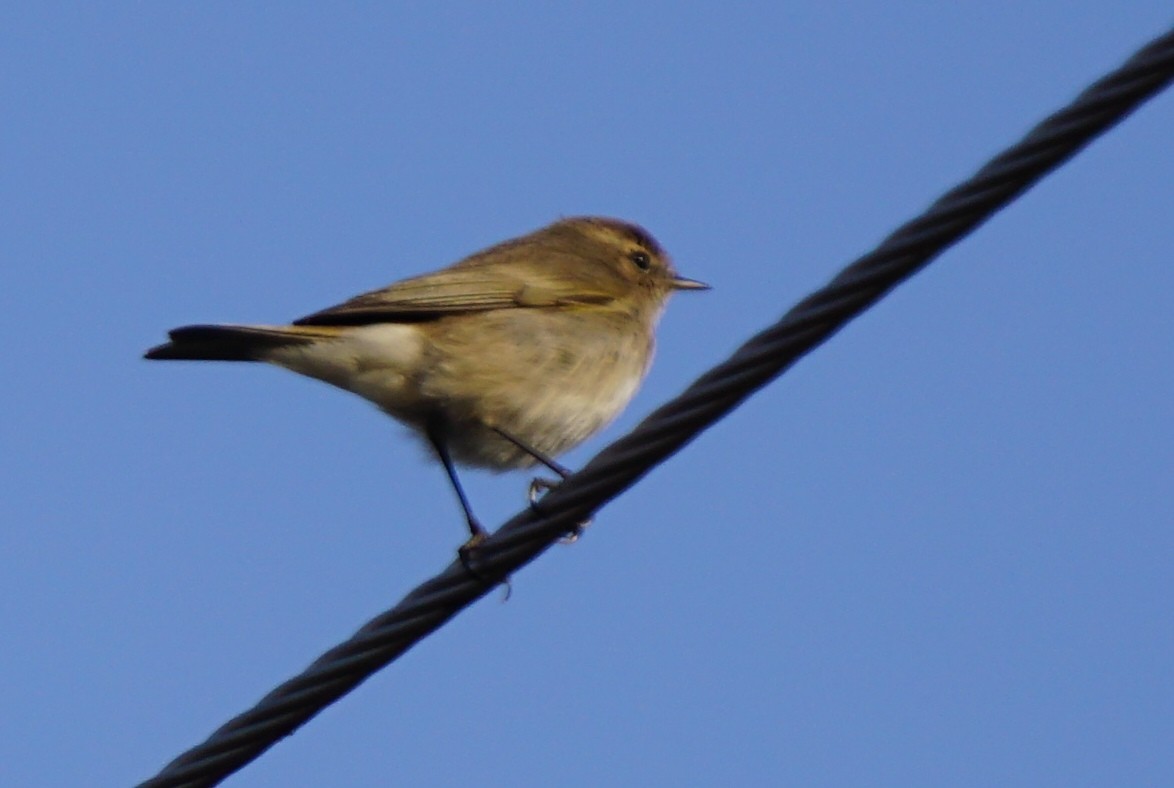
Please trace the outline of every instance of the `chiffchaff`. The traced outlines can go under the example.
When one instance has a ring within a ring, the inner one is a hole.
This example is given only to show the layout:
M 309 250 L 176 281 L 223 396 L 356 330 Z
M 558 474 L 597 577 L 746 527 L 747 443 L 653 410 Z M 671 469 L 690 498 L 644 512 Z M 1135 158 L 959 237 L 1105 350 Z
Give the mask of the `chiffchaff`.
M 170 342 L 146 351 L 146 359 L 265 361 L 329 383 L 366 398 L 425 438 L 446 470 L 464 510 L 473 544 L 484 535 L 458 480 L 453 462 L 497 470 L 528 467 L 539 461 L 564 476 L 566 471 L 551 459 L 587 439 L 618 415 L 634 394 L 652 361 L 655 325 L 672 291 L 707 289 L 707 285 L 677 276 L 667 255 L 649 233 L 633 224 L 610 218 L 581 217 L 561 220 L 530 234 L 493 246 L 436 272 L 407 279 L 284 325 L 192 325 L 169 331 Z

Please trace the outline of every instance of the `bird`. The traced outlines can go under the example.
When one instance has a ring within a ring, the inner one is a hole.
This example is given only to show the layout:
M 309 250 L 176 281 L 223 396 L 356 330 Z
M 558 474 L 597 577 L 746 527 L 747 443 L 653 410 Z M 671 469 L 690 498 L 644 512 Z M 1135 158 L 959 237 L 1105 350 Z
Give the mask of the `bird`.
M 169 341 L 145 351 L 146 360 L 265 362 L 330 384 L 368 400 L 416 434 L 444 468 L 464 514 L 470 537 L 461 549 L 462 560 L 488 534 L 473 512 L 457 473 L 457 465 L 500 471 L 544 465 L 564 478 L 570 472 L 553 459 L 597 433 L 626 407 L 647 373 L 654 353 L 655 328 L 671 293 L 710 289 L 707 284 L 678 275 L 670 257 L 648 231 L 634 223 L 609 217 L 581 216 L 561 219 L 533 232 L 492 246 L 437 271 L 404 279 L 282 325 L 224 324 L 185 325 L 169 331 Z M 538 489 L 555 483 L 536 479 L 531 488 L 531 503 Z

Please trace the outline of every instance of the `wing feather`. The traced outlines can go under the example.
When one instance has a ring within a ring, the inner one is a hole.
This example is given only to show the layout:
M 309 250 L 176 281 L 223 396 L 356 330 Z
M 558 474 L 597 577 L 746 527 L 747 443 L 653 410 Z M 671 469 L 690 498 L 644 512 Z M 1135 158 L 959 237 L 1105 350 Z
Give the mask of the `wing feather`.
M 586 304 L 605 304 L 615 299 L 614 285 L 606 279 L 594 282 L 597 277 L 565 276 L 566 267 L 544 264 L 542 274 L 535 272 L 532 266 L 479 261 L 476 265 L 462 264 L 398 282 L 387 287 L 360 295 L 342 303 L 294 321 L 294 325 L 355 325 L 386 322 L 424 322 L 446 316 L 510 308 L 555 308 Z M 561 270 L 565 275 L 552 275 Z

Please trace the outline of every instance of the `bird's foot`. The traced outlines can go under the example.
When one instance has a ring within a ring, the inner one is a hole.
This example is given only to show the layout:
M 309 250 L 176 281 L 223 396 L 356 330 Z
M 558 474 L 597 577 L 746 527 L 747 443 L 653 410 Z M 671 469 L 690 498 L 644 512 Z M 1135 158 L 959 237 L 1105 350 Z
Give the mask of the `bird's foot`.
M 528 499 L 532 510 L 537 514 L 541 515 L 546 514 L 542 511 L 539 501 L 545 493 L 561 485 L 561 480 L 553 480 L 540 477 L 536 477 L 530 481 L 528 492 Z M 564 544 L 573 544 L 579 539 L 583 532 L 592 522 L 592 518 L 587 518 L 574 526 L 572 530 L 561 538 L 560 542 Z
M 489 534 L 479 526 L 475 529 L 471 528 L 472 534 L 468 540 L 457 550 L 458 558 L 462 566 L 469 575 L 484 585 L 489 586 L 494 584 L 492 580 L 481 573 L 475 566 L 476 554 L 479 547 Z M 512 585 L 511 580 L 508 576 L 500 580 L 504 588 L 503 602 L 508 601 L 512 593 Z

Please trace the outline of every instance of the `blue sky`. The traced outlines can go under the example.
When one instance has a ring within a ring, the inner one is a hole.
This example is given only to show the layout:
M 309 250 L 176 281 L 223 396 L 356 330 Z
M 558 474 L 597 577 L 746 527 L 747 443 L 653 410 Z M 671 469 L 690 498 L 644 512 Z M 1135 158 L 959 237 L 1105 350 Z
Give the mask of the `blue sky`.
M 661 327 L 658 361 L 633 405 L 607 433 L 563 458 L 577 465 L 1170 23 L 1168 2 L 1067 3 L 509 4 L 7 4 L 0 14 L 2 352 L 0 494 L 0 782 L 8 786 L 123 785 L 145 778 L 451 561 L 464 527 L 442 473 L 395 424 L 359 399 L 273 369 L 145 363 L 140 352 L 184 322 L 287 320 L 574 213 L 604 213 L 643 222 L 709 293 L 675 298 Z M 231 786 L 1174 784 L 1174 427 L 1172 95 L 1162 95 L 604 510 L 578 545 L 556 548 L 515 577 L 512 600 L 488 597 L 228 782 Z M 485 522 L 499 523 L 523 505 L 527 476 L 468 473 L 468 490 Z

